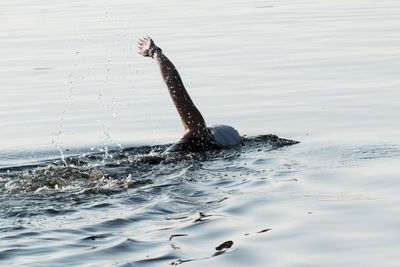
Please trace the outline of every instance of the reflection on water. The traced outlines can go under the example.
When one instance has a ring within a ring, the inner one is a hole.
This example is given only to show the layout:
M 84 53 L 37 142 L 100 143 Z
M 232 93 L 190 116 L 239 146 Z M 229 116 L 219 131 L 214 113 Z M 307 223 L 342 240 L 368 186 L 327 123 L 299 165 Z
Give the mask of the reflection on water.
M 0 265 L 59 266 L 332 266 L 400 266 L 399 247 L 399 172 L 400 156 L 399 133 L 400 22 L 398 1 L 237 1 L 130 1 L 17 1 L 3 1 L 0 5 L 0 18 L 5 26 L 0 29 Z M 241 146 L 223 151 L 167 157 L 162 154 L 167 144 L 179 138 L 181 126 L 154 62 L 136 55 L 136 39 L 149 34 L 176 64 L 191 95 L 208 123 L 233 125 L 242 135 L 255 136 L 270 132 L 302 142 L 293 146 L 271 135 L 245 138 Z

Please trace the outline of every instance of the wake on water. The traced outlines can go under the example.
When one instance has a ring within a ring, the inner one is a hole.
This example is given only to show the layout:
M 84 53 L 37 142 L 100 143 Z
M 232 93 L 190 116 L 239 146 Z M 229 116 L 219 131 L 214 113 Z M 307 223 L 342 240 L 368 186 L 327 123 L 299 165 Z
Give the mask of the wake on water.
M 273 150 L 285 146 L 300 143 L 292 140 L 280 138 L 275 135 L 261 135 L 254 137 L 242 137 L 241 145 L 223 150 L 184 154 L 162 154 L 169 145 L 143 146 L 109 151 L 105 153 L 96 153 L 75 156 L 43 162 L 35 165 L 13 167 L 0 169 L 0 197 L 4 198 L 12 196 L 18 198 L 37 198 L 54 196 L 69 195 L 107 194 L 121 192 L 133 187 L 151 183 L 154 177 L 162 175 L 174 175 L 187 167 L 206 161 L 238 157 L 241 153 L 256 150 Z

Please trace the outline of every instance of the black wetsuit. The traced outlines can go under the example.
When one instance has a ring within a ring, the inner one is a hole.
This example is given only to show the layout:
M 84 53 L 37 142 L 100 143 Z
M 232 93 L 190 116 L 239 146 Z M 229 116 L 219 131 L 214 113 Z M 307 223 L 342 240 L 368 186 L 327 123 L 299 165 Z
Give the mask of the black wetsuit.
M 222 146 L 217 143 L 214 137 L 211 134 L 204 137 L 190 137 L 179 140 L 179 141 L 168 148 L 164 153 L 182 152 L 186 153 L 191 152 L 199 152 L 211 150 L 217 150 L 222 148 Z

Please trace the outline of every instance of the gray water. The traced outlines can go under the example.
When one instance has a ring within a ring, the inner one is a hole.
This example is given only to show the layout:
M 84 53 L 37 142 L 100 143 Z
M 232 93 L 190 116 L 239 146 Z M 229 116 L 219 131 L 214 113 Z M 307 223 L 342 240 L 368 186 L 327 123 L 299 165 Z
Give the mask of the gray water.
M 399 266 L 400 146 L 398 139 L 400 132 L 400 3 L 396 1 L 177 1 L 8 1 L 0 4 L 0 136 L 0 264 L 15 266 L 175 266 L 352 266 Z M 164 158 L 160 152 L 182 135 L 182 127 L 154 62 L 137 54 L 136 41 L 140 36 L 152 37 L 176 65 L 193 99 L 209 124 L 232 124 L 243 136 L 242 145 L 228 150 L 170 158 Z M 269 133 L 301 142 L 286 147 Z

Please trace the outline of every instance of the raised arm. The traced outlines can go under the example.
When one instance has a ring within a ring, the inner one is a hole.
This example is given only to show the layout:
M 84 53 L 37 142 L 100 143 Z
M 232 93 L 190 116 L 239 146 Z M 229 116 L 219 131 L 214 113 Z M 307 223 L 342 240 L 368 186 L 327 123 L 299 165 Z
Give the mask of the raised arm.
M 183 124 L 185 132 L 182 138 L 193 136 L 200 137 L 208 134 L 206 124 L 201 114 L 194 104 L 186 90 L 179 74 L 177 70 L 170 60 L 165 56 L 160 48 L 155 45 L 151 38 L 147 37 L 140 39 L 138 43 L 139 51 L 140 54 L 146 57 L 152 57 L 157 61 L 163 78 L 168 89 L 171 97 L 179 114 Z

